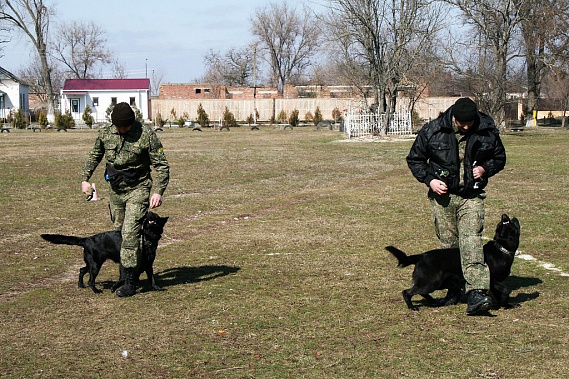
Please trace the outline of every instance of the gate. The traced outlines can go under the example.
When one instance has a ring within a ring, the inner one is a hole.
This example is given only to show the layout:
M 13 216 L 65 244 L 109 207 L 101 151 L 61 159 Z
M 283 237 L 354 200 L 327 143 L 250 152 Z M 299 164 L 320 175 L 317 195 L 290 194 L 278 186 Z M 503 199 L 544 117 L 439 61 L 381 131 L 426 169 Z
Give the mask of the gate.
M 381 136 L 390 135 L 411 135 L 412 131 L 411 112 L 405 108 L 401 107 L 399 111 L 392 114 L 391 122 L 387 128 L 385 126 L 386 113 L 363 111 L 353 108 L 351 108 L 347 111 L 344 122 L 345 131 L 349 138 L 379 135 Z

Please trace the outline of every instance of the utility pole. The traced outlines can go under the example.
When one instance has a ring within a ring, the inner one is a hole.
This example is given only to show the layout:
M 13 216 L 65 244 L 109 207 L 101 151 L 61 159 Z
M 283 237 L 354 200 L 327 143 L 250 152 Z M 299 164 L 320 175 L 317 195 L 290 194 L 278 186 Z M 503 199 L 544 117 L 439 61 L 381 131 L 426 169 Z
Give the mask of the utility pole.
M 256 51 L 257 47 L 258 46 L 254 45 L 253 62 L 253 80 L 254 94 L 253 92 L 254 100 L 254 107 L 253 118 L 254 124 L 256 127 L 257 121 L 256 116 L 257 118 L 256 98 Z

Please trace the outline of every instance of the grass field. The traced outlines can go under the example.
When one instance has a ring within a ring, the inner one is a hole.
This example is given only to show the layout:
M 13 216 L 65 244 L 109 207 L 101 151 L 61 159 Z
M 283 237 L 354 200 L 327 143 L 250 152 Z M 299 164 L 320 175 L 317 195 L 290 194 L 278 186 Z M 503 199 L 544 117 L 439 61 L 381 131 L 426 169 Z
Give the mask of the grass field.
M 77 276 L 83 260 L 80 247 L 50 245 L 38 236 L 42 233 L 89 235 L 112 228 L 108 215 L 108 193 L 99 167 L 93 178 L 102 201 L 86 202 L 80 191 L 80 168 L 95 139 L 95 131 L 14 131 L 0 135 L 0 323 L 0 377 L 13 378 L 424 378 L 560 378 L 569 376 L 569 286 L 568 241 L 569 131 L 546 130 L 505 133 L 502 137 L 508 153 L 506 169 L 491 180 L 488 191 L 485 237 L 491 238 L 502 213 L 518 217 L 522 225 L 521 252 L 538 260 L 516 259 L 508 282 L 516 308 L 493 311 L 491 317 L 467 317 L 464 304 L 443 308 L 421 307 L 419 312 L 408 311 L 399 292 L 410 286 L 411 268 L 400 269 L 384 247 L 390 243 L 412 253 L 437 247 L 424 185 L 414 180 L 404 161 L 412 140 L 391 140 L 387 142 L 346 142 L 338 132 L 299 128 L 285 131 L 267 127 L 255 132 L 244 126 L 227 131 L 175 129 L 159 133 L 171 166 L 171 179 L 163 206 L 156 212 L 169 218 L 155 264 L 157 282 L 166 292 L 149 291 L 144 273 L 138 295 L 124 299 L 109 292 L 118 275 L 118 265 L 107 261 L 97 279 L 102 295 L 77 287 Z M 560 272 L 545 268 L 544 262 L 555 266 Z

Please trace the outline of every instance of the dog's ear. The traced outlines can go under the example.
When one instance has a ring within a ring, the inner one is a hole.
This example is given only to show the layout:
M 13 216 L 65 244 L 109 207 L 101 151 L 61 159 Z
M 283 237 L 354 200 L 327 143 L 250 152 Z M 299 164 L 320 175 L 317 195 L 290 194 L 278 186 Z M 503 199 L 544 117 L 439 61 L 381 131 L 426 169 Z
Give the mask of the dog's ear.
M 515 216 L 511 221 L 518 230 L 522 229 L 521 228 L 520 224 L 517 218 Z

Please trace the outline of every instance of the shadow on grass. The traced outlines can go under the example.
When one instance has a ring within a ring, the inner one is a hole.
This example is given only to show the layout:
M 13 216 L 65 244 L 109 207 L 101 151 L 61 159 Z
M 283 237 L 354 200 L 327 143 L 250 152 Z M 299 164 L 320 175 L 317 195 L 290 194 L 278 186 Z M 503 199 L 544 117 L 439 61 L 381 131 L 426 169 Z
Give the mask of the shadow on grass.
M 522 288 L 535 286 L 542 283 L 542 280 L 538 278 L 525 277 L 513 276 L 509 276 L 503 283 L 507 288 L 513 291 L 522 289 Z M 534 300 L 539 297 L 540 293 L 537 291 L 529 293 L 518 292 L 516 296 L 512 296 L 508 299 L 511 305 L 518 306 L 525 302 Z M 413 303 L 422 307 L 429 307 L 433 308 L 441 305 L 437 304 L 443 299 L 434 299 L 434 303 L 427 299 L 421 299 Z M 466 304 L 468 300 L 466 295 L 464 293 L 460 298 L 459 303 Z M 488 316 L 492 316 L 490 313 Z
M 526 277 L 513 276 L 509 276 L 503 283 L 510 289 L 513 291 L 515 290 L 519 290 L 523 288 L 535 286 L 542 283 L 542 280 L 538 278 Z M 514 296 L 510 297 L 510 303 L 515 304 L 520 304 L 529 301 L 534 300 L 539 297 L 540 293 L 537 291 L 530 293 L 525 293 L 519 292 Z
M 241 268 L 221 265 L 219 266 L 214 265 L 210 266 L 189 267 L 185 266 L 167 269 L 156 274 L 155 275 L 157 284 L 163 287 L 168 287 L 183 284 L 194 283 L 216 279 L 225 276 L 238 272 Z

